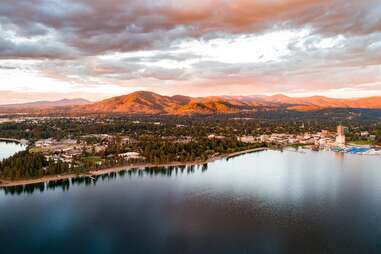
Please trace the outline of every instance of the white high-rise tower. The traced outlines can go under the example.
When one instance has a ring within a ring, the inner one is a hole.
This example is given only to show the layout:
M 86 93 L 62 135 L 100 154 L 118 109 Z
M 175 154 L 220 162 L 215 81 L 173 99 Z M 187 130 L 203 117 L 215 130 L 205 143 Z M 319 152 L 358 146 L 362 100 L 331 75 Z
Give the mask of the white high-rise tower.
M 345 145 L 346 141 L 345 134 L 345 127 L 341 125 L 339 125 L 338 127 L 337 125 L 337 129 L 336 144 L 340 146 L 341 146 Z

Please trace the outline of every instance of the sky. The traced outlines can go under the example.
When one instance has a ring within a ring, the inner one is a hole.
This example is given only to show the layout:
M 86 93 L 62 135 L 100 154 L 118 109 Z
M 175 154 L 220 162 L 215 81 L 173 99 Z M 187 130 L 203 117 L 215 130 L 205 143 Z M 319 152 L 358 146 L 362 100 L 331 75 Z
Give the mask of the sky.
M 223 95 L 285 94 L 292 96 L 324 95 L 337 98 L 376 96 L 381 95 L 381 0 L 375 0 L 166 0 L 0 0 L 0 104 L 17 103 L 38 100 L 52 100 L 81 97 L 94 101 L 139 90 L 147 90 L 166 95 L 182 94 L 192 96 Z

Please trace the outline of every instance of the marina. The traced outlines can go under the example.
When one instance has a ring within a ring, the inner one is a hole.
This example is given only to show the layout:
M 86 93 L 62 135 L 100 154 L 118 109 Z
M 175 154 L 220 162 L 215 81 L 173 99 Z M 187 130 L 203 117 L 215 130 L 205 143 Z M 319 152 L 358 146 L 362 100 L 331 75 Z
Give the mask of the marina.
M 344 148 L 337 147 L 331 148 L 332 151 L 337 152 L 354 154 L 359 155 L 381 155 L 381 149 L 372 148 L 368 147 L 349 146 Z

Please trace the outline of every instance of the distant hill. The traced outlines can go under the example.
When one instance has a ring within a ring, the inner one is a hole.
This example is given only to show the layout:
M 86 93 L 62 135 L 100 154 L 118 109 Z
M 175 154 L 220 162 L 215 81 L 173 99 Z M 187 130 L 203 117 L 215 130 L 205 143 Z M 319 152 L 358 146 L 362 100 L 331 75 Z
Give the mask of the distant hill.
M 253 106 L 247 103 L 234 100 L 230 100 L 219 97 L 206 97 L 194 98 L 180 95 L 170 96 L 164 96 L 151 92 L 143 91 L 139 91 L 123 96 L 114 97 L 92 104 L 74 108 L 76 111 L 94 113 L 108 113 L 106 112 L 115 113 L 142 114 L 172 114 L 176 115 L 199 114 L 228 113 L 238 112 L 242 110 L 254 110 Z
M 374 97 L 361 98 L 343 99 L 331 98 L 322 96 L 300 97 L 290 97 L 283 95 L 275 95 L 273 96 L 264 96 L 261 98 L 265 101 L 284 105 L 288 105 L 289 109 L 302 110 L 313 110 L 331 108 L 360 108 L 377 109 L 381 109 L 381 97 L 374 96 Z
M 191 97 L 179 95 L 171 96 L 163 96 L 152 92 L 144 91 L 139 91 L 127 95 L 115 97 L 91 104 L 74 108 L 80 112 L 104 113 L 151 114 L 172 114 L 176 115 L 229 113 L 233 113 L 245 111 L 255 111 L 258 107 L 271 109 L 282 107 L 292 110 L 303 111 L 308 111 L 329 108 L 358 108 L 381 109 L 381 97 L 374 97 L 354 99 L 338 99 L 319 96 L 305 97 L 289 97 L 284 95 L 264 96 L 222 96 L 200 97 Z
M 27 103 L 17 104 L 0 105 L 0 112 L 13 112 L 18 111 L 22 112 L 32 110 L 32 111 L 39 110 L 44 110 L 52 108 L 77 106 L 89 104 L 91 103 L 90 101 L 83 99 L 79 98 L 77 99 L 64 99 L 56 101 L 39 101 Z
M 152 92 L 139 91 L 123 96 L 115 97 L 108 99 L 92 104 L 76 108 L 76 110 L 84 111 L 89 112 L 106 112 L 119 113 L 142 114 L 157 114 L 168 113 L 173 114 L 178 109 L 190 101 L 190 97 L 179 96 L 175 96 L 171 97 L 167 96 L 163 96 Z
M 181 114 L 179 115 L 188 114 L 206 114 L 225 113 L 230 113 L 239 112 L 240 108 L 238 106 L 234 105 L 227 101 L 213 101 L 201 102 L 193 101 L 183 106 L 176 111 L 176 114 Z
M 162 114 L 181 115 L 204 114 L 222 114 L 244 112 L 253 112 L 259 109 L 271 110 L 279 108 L 298 111 L 312 111 L 333 108 L 351 108 L 374 109 L 381 109 L 381 97 L 376 97 L 345 99 L 330 98 L 321 96 L 301 97 L 289 97 L 281 94 L 270 96 L 255 95 L 249 96 L 221 96 L 199 97 L 192 97 L 180 95 L 170 96 L 165 96 L 155 93 L 147 91 L 139 91 L 126 95 L 114 97 L 95 103 L 91 103 L 83 99 L 63 100 L 53 102 L 43 101 L 21 104 L 6 105 L 0 106 L 0 112 L 8 111 L 9 112 L 22 111 L 46 113 L 56 113 L 54 112 L 79 114 L 84 113 L 113 113 L 136 114 Z

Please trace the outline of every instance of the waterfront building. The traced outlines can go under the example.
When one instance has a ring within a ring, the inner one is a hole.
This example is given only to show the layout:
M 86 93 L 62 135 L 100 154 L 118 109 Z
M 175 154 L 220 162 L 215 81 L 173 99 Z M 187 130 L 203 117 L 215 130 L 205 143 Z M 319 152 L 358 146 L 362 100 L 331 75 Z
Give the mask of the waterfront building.
M 337 132 L 336 141 L 336 145 L 340 146 L 344 146 L 346 141 L 345 137 L 346 127 L 345 127 L 341 125 L 337 126 Z
M 341 146 L 345 145 L 346 139 L 345 140 L 345 135 L 338 135 L 336 138 L 336 145 Z
M 340 136 L 345 135 L 345 133 L 344 126 L 340 125 L 338 125 L 337 128 L 337 135 Z

